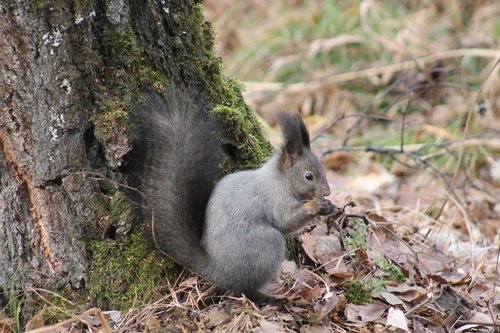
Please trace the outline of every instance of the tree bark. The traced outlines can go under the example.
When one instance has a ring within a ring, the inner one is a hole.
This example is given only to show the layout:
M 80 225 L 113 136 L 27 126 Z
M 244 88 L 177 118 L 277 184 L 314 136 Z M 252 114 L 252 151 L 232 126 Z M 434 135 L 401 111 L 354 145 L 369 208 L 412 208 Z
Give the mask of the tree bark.
M 246 167 L 261 161 L 270 149 L 262 138 L 259 127 L 243 102 L 237 85 L 221 74 L 219 59 L 214 56 L 211 27 L 203 19 L 200 4 L 195 1 L 155 1 L 113 0 L 57 1 L 10 0 L 0 3 L 0 267 L 0 289 L 36 287 L 55 289 L 68 285 L 79 290 L 88 288 L 93 253 L 89 244 L 110 237 L 110 230 L 125 237 L 130 229 L 121 213 L 114 217 L 112 207 L 116 195 L 111 195 L 108 187 L 88 176 L 89 172 L 98 173 L 118 183 L 126 183 L 122 170 L 127 153 L 132 149 L 133 122 L 127 111 L 140 104 L 142 92 L 151 89 L 164 93 L 176 85 L 186 86 L 193 99 L 207 110 L 214 109 L 225 111 L 229 108 L 241 112 L 251 125 L 248 134 L 228 133 L 228 140 L 234 148 L 231 156 Z

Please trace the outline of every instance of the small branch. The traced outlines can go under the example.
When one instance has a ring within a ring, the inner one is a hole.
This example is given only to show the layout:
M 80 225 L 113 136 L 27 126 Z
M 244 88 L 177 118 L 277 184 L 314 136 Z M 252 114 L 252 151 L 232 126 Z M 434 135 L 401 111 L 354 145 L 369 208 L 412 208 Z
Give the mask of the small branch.
M 357 152 L 373 152 L 385 154 L 395 154 L 418 153 L 423 150 L 429 148 L 436 148 L 447 149 L 449 153 L 449 149 L 455 148 L 463 143 L 466 147 L 477 146 L 487 146 L 495 150 L 500 150 L 500 139 L 483 139 L 469 138 L 464 141 L 458 140 L 449 141 L 437 144 L 436 143 L 420 144 L 411 144 L 405 145 L 402 152 L 398 146 L 377 147 L 367 146 L 339 147 L 326 149 L 321 153 L 321 157 L 323 157 L 330 153 L 338 151 Z
M 323 135 L 332 128 L 336 126 L 343 121 L 349 118 L 367 118 L 373 120 L 380 120 L 384 121 L 401 123 L 401 121 L 385 116 L 362 113 L 348 114 L 343 113 L 339 118 L 335 120 L 326 127 L 324 128 L 314 136 L 311 140 L 312 141 L 316 140 L 317 139 Z M 410 123 L 405 124 L 410 126 Z
M 423 56 L 410 60 L 392 64 L 331 75 L 316 81 L 321 82 L 338 83 L 380 75 L 385 75 L 402 71 L 414 68 L 424 68 L 426 64 L 449 58 L 473 57 L 486 58 L 495 58 L 500 56 L 500 50 L 496 50 L 475 48 L 470 49 L 460 49 L 446 50 Z M 271 82 L 267 83 L 257 82 L 244 82 L 250 91 L 254 85 L 258 85 L 260 89 L 271 91 L 278 91 L 285 89 L 290 92 L 302 92 L 311 82 L 302 82 L 290 84 Z
M 112 332 L 110 327 L 107 321 L 99 308 L 92 308 L 70 318 L 53 325 L 48 326 L 32 330 L 27 331 L 24 333 L 45 333 L 57 331 L 62 327 L 70 323 L 77 321 L 81 321 L 90 315 L 94 315 L 99 318 L 100 324 L 101 322 L 103 332 L 108 333 Z

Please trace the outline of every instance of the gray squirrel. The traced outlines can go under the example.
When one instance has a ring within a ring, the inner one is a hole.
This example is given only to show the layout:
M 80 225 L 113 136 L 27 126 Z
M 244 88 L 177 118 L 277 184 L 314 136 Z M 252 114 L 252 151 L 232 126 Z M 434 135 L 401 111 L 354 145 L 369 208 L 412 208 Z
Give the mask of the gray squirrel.
M 145 195 L 153 214 L 152 235 L 157 247 L 168 256 L 192 271 L 221 287 L 242 294 L 259 303 L 274 301 L 273 297 L 261 290 L 275 279 L 285 255 L 285 236 L 301 228 L 316 216 L 330 214 L 335 208 L 326 197 L 331 193 L 321 163 L 311 152 L 309 135 L 302 119 L 294 113 L 280 113 L 277 118 L 284 137 L 284 142 L 271 158 L 258 169 L 236 172 L 222 177 L 219 164 L 223 155 L 222 146 L 216 135 L 220 126 L 205 110 L 198 110 L 186 96 L 162 97 L 155 93 L 147 96 L 147 102 L 134 113 L 139 135 L 134 158 L 139 188 Z

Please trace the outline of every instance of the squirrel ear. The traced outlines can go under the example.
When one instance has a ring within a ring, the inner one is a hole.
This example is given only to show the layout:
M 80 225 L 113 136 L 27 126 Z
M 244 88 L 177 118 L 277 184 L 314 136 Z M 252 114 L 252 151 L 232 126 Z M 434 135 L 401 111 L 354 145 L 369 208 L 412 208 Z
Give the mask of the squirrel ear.
M 281 156 L 280 160 L 282 165 L 292 166 L 294 159 L 300 157 L 303 153 L 304 149 L 310 149 L 310 140 L 308 131 L 301 117 L 297 113 L 281 112 L 276 116 L 284 138 L 284 142 L 281 149 Z

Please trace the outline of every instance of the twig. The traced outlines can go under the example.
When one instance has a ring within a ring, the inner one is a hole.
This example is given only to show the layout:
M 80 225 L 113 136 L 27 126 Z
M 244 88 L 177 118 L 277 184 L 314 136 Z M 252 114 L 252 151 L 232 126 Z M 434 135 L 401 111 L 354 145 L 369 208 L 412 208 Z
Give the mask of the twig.
M 483 139 L 469 138 L 464 141 L 460 140 L 448 141 L 440 143 L 412 144 L 404 145 L 403 151 L 399 150 L 399 146 L 393 146 L 377 147 L 369 146 L 360 146 L 342 147 L 328 148 L 321 153 L 321 157 L 323 157 L 330 153 L 337 151 L 367 152 L 373 152 L 385 154 L 410 153 L 418 153 L 429 148 L 435 148 L 448 149 L 448 153 L 453 148 L 463 143 L 466 147 L 473 146 L 487 146 L 500 151 L 500 139 Z
M 464 325 L 471 325 L 484 326 L 489 327 L 500 328 L 500 325 L 495 323 L 476 322 L 472 321 L 462 320 L 458 320 L 454 323 Z
M 312 141 L 316 140 L 317 139 L 330 129 L 336 126 L 341 122 L 349 118 L 368 118 L 374 120 L 380 120 L 392 122 L 396 122 L 400 123 L 401 121 L 385 116 L 362 113 L 348 114 L 342 113 L 340 117 L 333 121 L 328 126 L 324 128 L 314 136 L 311 140 Z M 409 123 L 406 125 L 410 125 Z
M 353 80 L 366 78 L 379 75 L 403 71 L 414 68 L 419 68 L 423 67 L 427 64 L 440 60 L 452 58 L 468 57 L 495 58 L 500 56 L 500 50 L 496 50 L 475 48 L 454 49 L 442 51 L 416 58 L 411 60 L 370 68 L 336 74 L 317 80 L 317 82 L 339 83 Z M 248 81 L 244 83 L 250 89 L 257 85 L 262 89 L 273 91 L 278 91 L 285 89 L 290 92 L 302 92 L 310 82 L 301 82 L 289 84 L 274 82 L 265 83 Z
M 52 332 L 61 327 L 65 325 L 73 322 L 82 320 L 86 317 L 90 315 L 96 315 L 99 319 L 101 323 L 103 331 L 106 333 L 112 333 L 111 329 L 107 321 L 99 308 L 92 308 L 85 311 L 66 320 L 60 322 L 56 324 L 36 329 L 27 331 L 24 333 L 43 333 Z

